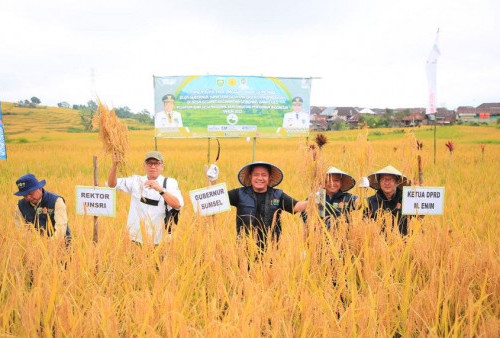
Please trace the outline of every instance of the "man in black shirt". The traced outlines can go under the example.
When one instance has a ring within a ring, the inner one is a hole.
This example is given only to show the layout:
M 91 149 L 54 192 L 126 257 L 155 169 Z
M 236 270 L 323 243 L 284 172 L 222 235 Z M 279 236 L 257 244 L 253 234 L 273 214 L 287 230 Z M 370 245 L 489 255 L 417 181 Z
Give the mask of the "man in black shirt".
M 367 202 L 368 208 L 364 210 L 364 216 L 376 220 L 385 214 L 391 215 L 392 222 L 391 227 L 397 226 L 399 231 L 403 235 L 407 235 L 408 231 L 407 225 L 409 216 L 405 216 L 401 214 L 402 202 L 402 186 L 409 185 L 408 178 L 392 166 L 390 165 L 368 176 L 368 179 L 372 188 L 376 190 L 375 195 L 368 197 Z
M 246 165 L 239 171 L 238 178 L 243 187 L 231 190 L 228 192 L 231 205 L 237 207 L 237 214 L 236 223 L 238 237 L 244 229 L 246 236 L 254 233 L 257 237 L 257 243 L 260 249 L 265 250 L 268 234 L 272 234 L 272 239 L 278 241 L 281 231 L 281 226 L 280 217 L 283 210 L 290 213 L 294 213 L 304 211 L 307 205 L 307 201 L 303 201 L 299 202 L 288 195 L 281 190 L 273 188 L 283 180 L 283 172 L 276 166 L 266 162 L 255 162 Z

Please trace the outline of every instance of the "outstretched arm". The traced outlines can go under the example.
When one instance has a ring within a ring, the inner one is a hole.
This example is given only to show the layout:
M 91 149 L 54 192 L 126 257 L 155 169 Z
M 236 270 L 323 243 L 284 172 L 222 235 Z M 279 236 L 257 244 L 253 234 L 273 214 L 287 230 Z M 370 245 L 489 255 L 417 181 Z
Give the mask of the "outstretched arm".
M 305 211 L 307 207 L 308 203 L 308 201 L 300 201 L 296 203 L 293 209 L 293 211 L 294 213 L 301 212 Z

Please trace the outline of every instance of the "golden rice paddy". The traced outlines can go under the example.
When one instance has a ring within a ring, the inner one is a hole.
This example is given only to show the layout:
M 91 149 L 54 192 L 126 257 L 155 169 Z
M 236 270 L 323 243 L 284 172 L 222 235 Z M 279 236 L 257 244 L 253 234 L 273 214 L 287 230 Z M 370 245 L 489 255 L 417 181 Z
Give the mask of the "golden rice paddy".
M 413 180 L 418 179 L 417 156 L 422 155 L 424 171 L 424 186 L 445 186 L 445 208 L 443 216 L 429 216 L 411 221 L 411 235 L 403 238 L 396 232 L 382 232 L 380 223 L 362 220 L 361 211 L 354 211 L 352 225 L 343 224 L 329 233 L 318 220 L 310 228 L 306 237 L 299 215 L 283 215 L 283 233 L 278 247 L 270 247 L 259 260 L 254 260 L 255 245 L 236 241 L 235 210 L 204 219 L 196 216 L 189 201 L 188 191 L 206 186 L 203 167 L 207 162 L 208 140 L 158 139 L 158 148 L 166 157 L 165 174 L 177 179 L 186 203 L 172 240 L 156 247 L 132 245 L 125 227 L 129 200 L 126 194 L 118 193 L 117 218 L 99 218 L 98 243 L 93 243 L 93 217 L 75 214 L 75 185 L 93 185 L 92 157 L 97 154 L 99 184 L 105 184 L 112 157 L 105 154 L 97 133 L 67 133 L 59 124 L 50 129 L 50 119 L 38 110 L 21 122 L 2 104 L 7 139 L 8 159 L 0 161 L 0 198 L 2 209 L 0 216 L 0 335 L 5 336 L 299 336 L 469 336 L 500 337 L 500 190 L 498 181 L 500 164 L 500 129 L 493 127 L 438 127 L 436 165 L 433 156 L 432 128 L 428 127 L 396 131 L 389 129 L 334 132 L 326 134 L 329 140 L 314 161 L 307 141 L 303 139 L 257 140 L 255 158 L 277 164 L 286 174 L 280 188 L 300 201 L 311 195 L 318 166 L 334 165 L 358 179 L 391 163 Z M 16 229 L 12 216 L 17 202 L 15 180 L 28 171 L 47 181 L 46 189 L 65 196 L 73 241 L 68 251 L 61 243 L 42 237 L 28 228 Z M 252 160 L 252 143 L 242 139 L 221 139 L 220 182 L 225 182 L 229 188 L 238 188 L 237 171 Z M 143 155 L 154 148 L 153 131 L 128 131 L 129 147 L 125 155 L 126 172 L 143 174 Z M 68 125 L 75 124 L 74 111 L 60 115 Z M 352 192 L 363 197 L 374 193 L 357 187 Z M 451 140 L 455 147 L 452 154 L 444 144 Z M 416 139 L 423 141 L 423 150 L 417 150 Z M 211 141 L 211 158 L 217 152 Z

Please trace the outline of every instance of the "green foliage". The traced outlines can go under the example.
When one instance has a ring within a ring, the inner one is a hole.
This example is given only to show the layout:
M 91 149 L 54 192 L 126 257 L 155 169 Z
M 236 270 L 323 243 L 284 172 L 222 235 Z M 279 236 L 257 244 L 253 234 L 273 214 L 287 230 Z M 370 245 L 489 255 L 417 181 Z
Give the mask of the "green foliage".
M 115 115 L 121 118 L 132 118 L 133 116 L 133 114 L 129 107 L 125 106 L 126 107 L 121 107 L 115 108 Z
M 31 98 L 31 102 L 36 105 L 41 103 L 41 100 L 38 98 L 34 96 L 34 97 Z
M 87 105 L 73 105 L 73 109 L 77 109 L 80 110 L 80 117 L 84 130 L 77 129 L 73 130 L 68 129 L 69 132 L 88 132 L 92 130 L 92 120 L 95 113 L 98 107 L 96 102 L 91 100 L 87 102 Z M 114 109 L 115 113 L 118 117 L 123 119 L 130 118 L 135 120 L 142 124 L 153 125 L 154 121 L 150 114 L 148 110 L 144 109 L 138 113 L 133 113 L 129 107 L 125 106 L 126 107 L 118 107 Z M 138 131 L 142 128 L 137 128 Z
M 89 130 L 83 130 L 79 128 L 74 127 L 70 127 L 66 129 L 67 132 L 72 133 L 82 133 L 87 131 Z
M 335 121 L 337 122 L 333 123 L 331 129 L 334 130 L 338 131 L 342 130 L 346 130 L 347 129 L 347 125 L 346 122 L 342 121 Z
M 19 107 L 24 107 L 35 108 L 36 106 L 36 104 L 29 101 L 30 100 L 24 99 L 26 100 L 22 100 L 18 101 L 16 105 Z
M 92 127 L 92 120 L 95 113 L 95 110 L 91 110 L 90 108 L 86 107 L 80 110 L 80 116 L 81 122 L 83 126 L 85 131 L 91 131 Z
M 137 114 L 135 114 L 131 117 L 135 119 L 140 123 L 150 125 L 154 125 L 154 121 L 147 110 L 144 110 Z
M 365 123 L 371 128 L 375 128 L 386 127 L 390 126 L 391 120 L 389 117 L 370 116 L 366 116 L 365 119 Z
M 59 102 L 57 105 L 58 107 L 63 108 L 69 108 L 71 107 L 69 103 L 65 101 L 61 101 L 63 102 Z
M 500 125 L 500 116 L 498 116 L 496 121 L 497 125 Z

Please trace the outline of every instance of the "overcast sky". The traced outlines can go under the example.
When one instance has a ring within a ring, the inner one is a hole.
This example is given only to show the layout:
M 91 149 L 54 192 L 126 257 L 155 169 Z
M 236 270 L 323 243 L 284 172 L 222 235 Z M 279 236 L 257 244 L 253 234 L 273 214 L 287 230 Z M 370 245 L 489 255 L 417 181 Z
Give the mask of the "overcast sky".
M 441 53 L 437 67 L 437 105 L 454 109 L 462 104 L 476 106 L 484 102 L 500 102 L 500 1 L 496 0 L 422 0 L 416 1 L 394 0 L 366 0 L 354 1 L 322 0 L 295 1 L 275 0 L 195 0 L 163 1 L 141 0 L 1 0 L 0 5 L 0 100 L 15 102 L 37 96 L 45 105 L 55 105 L 61 101 L 83 104 L 97 96 L 112 107 L 128 106 L 135 112 L 146 109 L 153 113 L 153 76 L 184 75 L 256 75 L 290 77 L 318 77 L 312 82 L 311 105 L 370 107 L 374 108 L 427 107 L 427 86 L 425 64 L 439 27 L 439 46 Z

